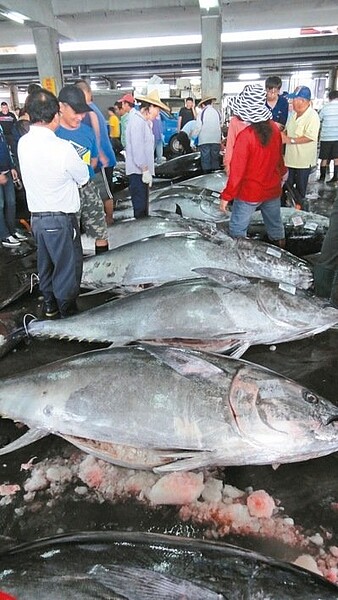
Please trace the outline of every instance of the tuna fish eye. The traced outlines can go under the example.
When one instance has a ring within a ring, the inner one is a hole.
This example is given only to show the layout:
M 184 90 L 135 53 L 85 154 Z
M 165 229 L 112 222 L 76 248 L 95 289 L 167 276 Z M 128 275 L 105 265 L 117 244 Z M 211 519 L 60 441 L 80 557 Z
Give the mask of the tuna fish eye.
M 318 402 L 318 397 L 313 393 L 308 391 L 304 391 L 303 396 L 304 400 L 312 404 L 317 404 Z

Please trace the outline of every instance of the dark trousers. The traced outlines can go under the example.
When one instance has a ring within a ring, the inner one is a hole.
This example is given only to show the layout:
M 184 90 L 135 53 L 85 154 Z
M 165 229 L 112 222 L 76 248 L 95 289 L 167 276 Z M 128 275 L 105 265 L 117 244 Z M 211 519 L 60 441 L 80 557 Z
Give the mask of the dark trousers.
M 184 153 L 186 154 L 191 153 L 193 152 L 193 148 L 192 150 L 191 146 L 189 137 L 186 132 L 182 131 L 181 131 L 177 134 L 177 138 L 181 145 L 182 145 Z
M 309 177 L 312 169 L 311 167 L 305 168 L 304 169 L 288 167 L 288 175 L 287 184 L 291 186 L 299 204 L 303 207 Z
M 329 227 L 325 236 L 318 262 L 314 264 L 315 293 L 322 297 L 329 297 L 333 304 L 338 308 L 338 200 L 336 200 L 331 210 Z
M 74 301 L 79 293 L 82 274 L 83 259 L 80 233 L 77 219 L 75 214 L 57 213 L 47 213 L 33 214 L 31 219 L 32 231 L 37 244 L 37 260 L 39 280 L 39 287 L 47 303 L 56 300 L 60 309 L 65 301 Z
M 220 168 L 220 143 L 209 143 L 205 144 L 199 145 L 199 148 L 201 156 L 201 166 L 203 172 L 208 172 L 216 170 Z
M 129 186 L 134 213 L 134 218 L 141 218 L 149 215 L 149 186 L 142 181 L 142 174 L 129 174 Z

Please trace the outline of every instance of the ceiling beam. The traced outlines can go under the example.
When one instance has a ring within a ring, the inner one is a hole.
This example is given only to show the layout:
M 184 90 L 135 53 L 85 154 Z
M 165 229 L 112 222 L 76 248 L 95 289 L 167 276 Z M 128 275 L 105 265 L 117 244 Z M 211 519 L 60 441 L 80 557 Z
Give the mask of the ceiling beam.
M 69 25 L 54 15 L 51 0 L 25 0 L 25 3 L 20 0 L 0 0 L 0 10 L 6 12 L 16 12 L 29 18 L 29 20 L 25 22 L 25 26 L 32 28 L 36 26 L 44 26 L 56 30 L 61 37 L 74 39 L 73 33 Z

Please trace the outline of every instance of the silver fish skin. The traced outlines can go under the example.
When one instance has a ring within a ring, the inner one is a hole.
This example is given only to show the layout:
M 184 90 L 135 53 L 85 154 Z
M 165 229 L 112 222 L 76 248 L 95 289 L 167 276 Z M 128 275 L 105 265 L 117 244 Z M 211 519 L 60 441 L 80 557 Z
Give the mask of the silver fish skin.
M 198 223 L 183 218 L 172 213 L 167 216 L 162 216 L 154 215 L 144 219 L 137 219 L 131 218 L 115 222 L 113 227 L 108 227 L 108 236 L 109 248 L 113 249 L 126 244 L 146 238 L 168 233 L 191 232 L 199 232 L 203 226 L 200 222 Z M 81 237 L 82 246 L 85 254 L 95 254 L 95 239 L 83 234 Z
M 338 310 L 330 307 L 322 300 L 299 290 L 294 295 L 282 290 L 276 284 L 261 280 L 252 281 L 228 272 L 211 269 L 201 270 L 197 272 L 207 277 L 168 283 L 117 299 L 65 319 L 52 321 L 31 321 L 28 326 L 28 334 L 33 337 L 66 339 L 84 341 L 109 342 L 115 345 L 122 345 L 137 341 L 147 341 L 168 342 L 216 352 L 228 351 L 237 340 L 239 346 L 235 354 L 238 358 L 251 344 L 273 344 L 300 339 L 322 332 L 338 323 Z
M 222 240 L 217 242 L 200 235 L 182 233 L 177 235 L 161 235 L 131 243 L 97 256 L 90 257 L 84 260 L 82 282 L 82 286 L 93 289 L 121 286 L 138 286 L 144 284 L 158 285 L 170 281 L 194 277 L 194 269 L 199 268 L 212 267 L 226 270 L 249 277 L 263 278 L 271 281 L 282 282 L 307 290 L 311 285 L 313 280 L 312 269 L 308 263 L 283 250 L 262 242 L 242 238 L 235 240 L 223 234 Z
M 194 218 L 202 221 L 219 222 L 229 222 L 229 214 L 221 211 L 219 207 L 219 193 L 207 189 L 203 189 L 193 186 L 185 186 L 175 185 L 152 191 L 149 198 L 149 215 L 154 216 L 160 211 L 169 215 L 175 213 L 186 218 Z M 133 215 L 133 211 L 131 201 L 128 201 L 118 204 L 114 212 L 114 220 L 118 222 L 123 219 L 130 219 Z
M 221 192 L 224 188 L 227 181 L 227 177 L 224 171 L 220 170 L 209 174 L 205 174 L 193 177 L 180 182 L 177 184 L 183 187 L 186 186 L 192 186 L 217 192 Z
M 17 546 L 6 552 L 0 552 L 0 589 L 23 600 L 59 600 L 67 598 L 74 600 L 111 600 L 124 597 L 134 600 L 177 600 L 181 598 L 187 600 L 264 600 L 338 600 L 338 588 L 320 576 L 300 568 L 258 553 L 228 544 L 183 537 L 140 532 L 98 531 L 94 532 L 81 532 L 39 540 Z M 111 595 L 114 590 L 120 590 L 121 595 Z
M 93 351 L 62 360 L 24 374 L 3 379 L 0 388 L 0 415 L 27 424 L 30 430 L 20 438 L 0 450 L 0 454 L 5 454 L 49 433 L 62 436 L 83 450 L 113 463 L 132 468 L 146 468 L 160 471 L 189 470 L 206 466 L 289 463 L 322 456 L 338 450 L 338 408 L 306 388 L 271 371 L 246 362 L 214 354 L 183 350 L 167 346 L 140 345 Z

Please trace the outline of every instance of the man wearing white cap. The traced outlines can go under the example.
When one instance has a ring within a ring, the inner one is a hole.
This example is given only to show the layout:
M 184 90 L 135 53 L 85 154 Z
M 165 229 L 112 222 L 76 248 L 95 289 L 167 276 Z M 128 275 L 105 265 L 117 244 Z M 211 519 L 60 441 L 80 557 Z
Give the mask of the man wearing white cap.
M 286 144 L 285 155 L 285 164 L 289 170 L 287 184 L 292 187 L 297 199 L 297 208 L 303 208 L 304 204 L 309 176 L 313 167 L 317 165 L 317 146 L 320 124 L 320 120 L 318 114 L 311 106 L 311 90 L 306 86 L 298 86 L 293 94 L 289 94 L 289 98 L 293 99 L 293 112 L 287 123 L 285 131 L 281 132 L 283 144 Z

